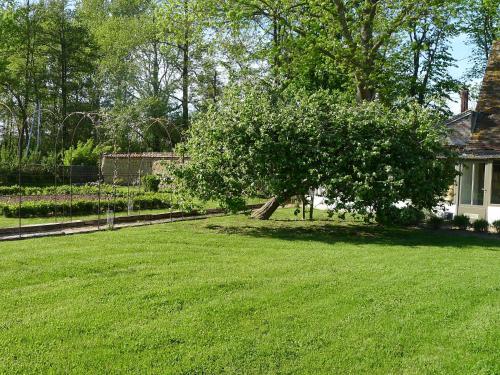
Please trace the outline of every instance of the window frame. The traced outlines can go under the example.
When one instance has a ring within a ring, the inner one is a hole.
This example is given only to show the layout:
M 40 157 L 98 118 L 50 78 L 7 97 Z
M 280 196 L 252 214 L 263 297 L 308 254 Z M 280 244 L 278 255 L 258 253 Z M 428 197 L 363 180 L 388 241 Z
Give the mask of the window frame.
M 489 206 L 498 207 L 500 207 L 500 202 L 498 203 L 494 203 L 492 202 L 493 194 L 493 180 L 494 170 L 495 164 L 499 166 L 500 166 L 500 160 L 492 160 L 491 163 L 491 179 L 489 189 L 490 189 L 489 196 Z
M 487 188 L 486 190 L 487 182 L 487 167 L 488 163 L 485 161 L 462 161 L 460 164 L 460 170 L 461 174 L 459 177 L 459 189 L 458 204 L 462 206 L 480 207 L 484 207 L 488 205 L 492 205 L 492 203 L 488 201 L 488 197 L 486 196 Z M 475 183 L 475 178 L 474 178 L 478 164 L 483 166 L 483 186 L 481 190 L 483 195 L 481 201 L 483 202 L 480 204 L 474 204 L 474 197 L 475 193 L 474 189 L 476 188 Z M 467 165 L 471 165 L 471 177 L 470 196 L 468 196 L 468 203 L 462 203 L 463 196 L 462 192 L 463 186 L 463 180 L 464 169 Z M 497 206 L 500 206 L 498 202 Z

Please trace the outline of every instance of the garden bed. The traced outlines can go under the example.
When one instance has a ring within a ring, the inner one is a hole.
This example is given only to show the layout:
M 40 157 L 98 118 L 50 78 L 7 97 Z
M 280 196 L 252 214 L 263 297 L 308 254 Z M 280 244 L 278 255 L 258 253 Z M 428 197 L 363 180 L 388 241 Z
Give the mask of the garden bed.
M 103 195 L 100 200 L 97 195 L 76 195 L 72 197 L 68 195 L 58 195 L 32 196 L 22 197 L 21 209 L 19 205 L 18 197 L 3 197 L 0 201 L 0 213 L 8 218 L 19 217 L 27 218 L 32 217 L 50 217 L 66 213 L 81 215 L 103 213 L 111 208 L 115 212 L 122 212 L 131 209 L 135 210 L 146 209 L 161 209 L 170 208 L 172 205 L 170 194 L 162 193 L 144 193 L 129 198 L 123 197 L 114 197 L 111 195 Z
M 114 194 L 122 196 L 128 194 L 129 192 L 142 193 L 145 191 L 138 186 L 115 186 L 107 184 L 103 184 L 99 185 L 94 183 L 93 184 L 77 185 L 57 185 L 40 187 L 26 186 L 20 187 L 16 185 L 10 186 L 0 186 L 0 196 L 17 196 L 21 193 L 22 196 L 37 196 L 78 194 L 82 195 L 91 194 Z

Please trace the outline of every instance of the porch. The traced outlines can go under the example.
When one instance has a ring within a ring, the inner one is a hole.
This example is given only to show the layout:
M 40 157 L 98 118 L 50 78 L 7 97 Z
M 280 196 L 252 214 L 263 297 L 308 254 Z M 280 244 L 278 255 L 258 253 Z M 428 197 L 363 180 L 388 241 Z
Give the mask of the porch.
M 454 198 L 455 214 L 468 216 L 471 220 L 486 219 L 491 223 L 500 219 L 500 160 L 464 160 L 459 167 L 461 174 L 457 179 Z

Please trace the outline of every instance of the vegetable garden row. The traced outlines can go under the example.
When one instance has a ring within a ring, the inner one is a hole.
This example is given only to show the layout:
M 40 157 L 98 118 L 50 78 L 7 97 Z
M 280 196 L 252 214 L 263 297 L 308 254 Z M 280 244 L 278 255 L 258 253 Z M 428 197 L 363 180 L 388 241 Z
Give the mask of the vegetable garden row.
M 71 200 L 55 201 L 46 200 L 36 201 L 28 201 L 22 202 L 21 207 L 16 203 L 0 203 L 0 213 L 4 216 L 10 218 L 20 217 L 24 218 L 35 217 L 44 217 L 65 216 L 71 213 L 73 215 L 82 215 L 103 213 L 109 210 L 116 212 L 124 212 L 128 210 L 137 210 L 164 209 L 172 207 L 171 195 L 167 193 L 144 193 L 129 198 L 123 197 L 114 197 L 109 195 L 103 196 L 101 200 L 97 199 L 82 199 L 77 196 Z
M 171 192 L 158 192 L 158 183 L 148 181 L 141 187 L 133 186 L 129 187 L 104 184 L 69 185 L 38 187 L 0 186 L 0 214 L 8 218 L 20 217 L 25 218 L 66 216 L 71 215 L 86 215 L 102 213 L 112 210 L 114 212 L 120 212 L 140 210 L 163 209 L 171 208 L 173 199 Z
M 115 194 L 118 196 L 126 196 L 129 190 L 140 191 L 137 187 L 115 186 L 108 184 L 101 184 L 100 186 L 96 183 L 92 184 L 78 185 L 70 185 L 50 186 L 40 187 L 36 186 L 20 187 L 18 185 L 8 186 L 0 186 L 0 196 L 11 196 L 20 194 L 24 196 L 56 195 L 71 194 L 77 195 L 96 194 L 100 193 L 103 194 Z

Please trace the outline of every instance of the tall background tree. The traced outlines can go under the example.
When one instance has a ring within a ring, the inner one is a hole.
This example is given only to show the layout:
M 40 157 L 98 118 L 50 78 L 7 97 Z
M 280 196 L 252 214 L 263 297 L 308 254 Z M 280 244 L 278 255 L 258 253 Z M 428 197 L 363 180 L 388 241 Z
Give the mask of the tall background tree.
M 40 14 L 37 10 L 38 6 L 28 1 L 24 7 L 15 7 L 13 3 L 4 4 L 4 25 L 3 32 L 4 40 L 0 54 L 0 66 L 4 66 L 1 72 L 0 83 L 5 104 L 10 107 L 15 117 L 15 124 L 17 128 L 17 136 L 20 149 L 24 150 L 30 136 L 30 130 L 33 124 L 33 111 L 34 105 L 39 99 L 45 64 L 42 49 L 41 36 L 42 32 Z
M 463 31 L 468 37 L 469 44 L 472 48 L 472 54 L 471 58 L 472 66 L 468 73 L 470 78 L 481 78 L 484 72 L 492 47 L 493 41 L 497 40 L 500 36 L 500 0 L 468 0 L 465 4 Z
M 279 96 L 279 92 L 290 88 L 310 92 L 326 90 L 333 94 L 354 97 L 359 101 L 380 101 L 387 105 L 415 98 L 421 105 L 447 111 L 446 100 L 463 84 L 449 75 L 449 67 L 456 63 L 451 54 L 451 41 L 459 35 L 468 35 L 475 61 L 472 76 L 481 76 L 492 41 L 498 37 L 498 0 L 305 0 L 73 0 L 0 0 L 0 123 L 0 147 L 15 151 L 20 144 L 24 155 L 36 157 L 54 155 L 54 148 L 67 148 L 92 137 L 95 143 L 113 143 L 118 150 L 153 151 L 172 150 L 195 120 L 221 99 L 227 86 L 249 82 L 261 84 Z M 97 134 L 95 128 L 96 119 L 105 131 Z M 82 113 L 93 113 L 93 121 Z

